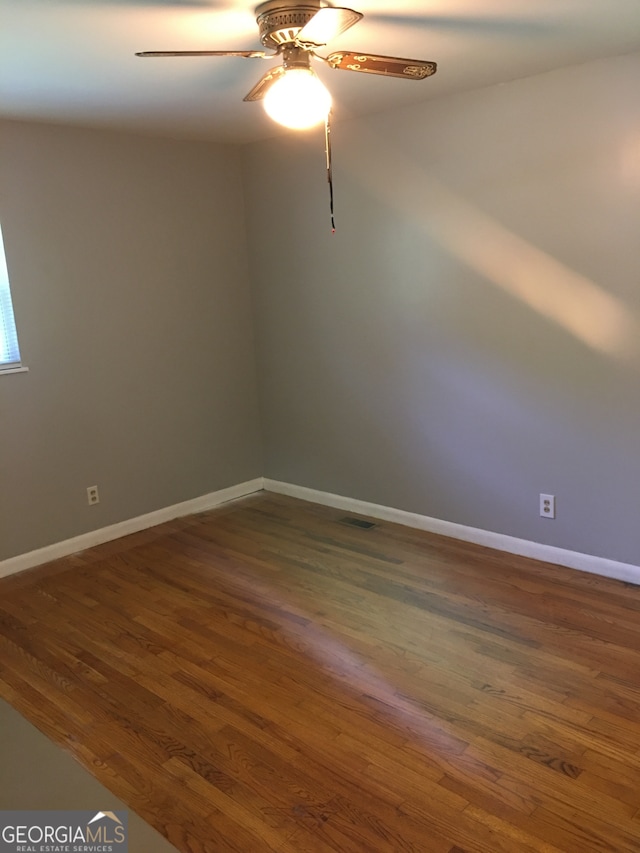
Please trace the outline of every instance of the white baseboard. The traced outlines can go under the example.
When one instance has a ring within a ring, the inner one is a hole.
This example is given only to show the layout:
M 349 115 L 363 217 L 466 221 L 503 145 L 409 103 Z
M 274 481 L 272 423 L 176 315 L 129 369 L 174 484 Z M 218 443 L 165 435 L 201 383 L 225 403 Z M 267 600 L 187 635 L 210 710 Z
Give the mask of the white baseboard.
M 264 478 L 264 489 L 304 500 L 446 536 L 521 556 L 640 585 L 640 567 L 633 565 L 517 538 L 405 511 L 308 488 Z
M 269 491 L 446 536 L 526 557 L 640 585 L 640 567 L 633 565 L 466 526 L 360 500 L 261 477 L 211 493 L 35 550 L 0 562 L 0 578 L 4 577 L 154 526 L 176 518 L 212 509 L 222 504 L 262 490 Z
M 248 495 L 263 489 L 262 477 L 239 484 L 130 519 L 71 538 L 0 562 L 0 578 L 19 572 L 86 549 L 157 525 L 176 518 L 212 509 L 222 504 Z

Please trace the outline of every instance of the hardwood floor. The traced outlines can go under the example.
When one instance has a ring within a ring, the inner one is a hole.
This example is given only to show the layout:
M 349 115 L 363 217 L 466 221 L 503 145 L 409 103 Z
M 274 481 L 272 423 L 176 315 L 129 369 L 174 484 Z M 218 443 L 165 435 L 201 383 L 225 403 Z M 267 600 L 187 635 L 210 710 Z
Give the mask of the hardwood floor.
M 67 749 L 104 784 L 185 853 L 304 853 L 370 851 L 437 853 L 640 851 L 640 588 L 519 558 L 382 522 L 367 531 L 343 523 L 344 512 L 262 493 L 211 512 L 170 523 L 0 581 L 0 695 L 49 736 Z

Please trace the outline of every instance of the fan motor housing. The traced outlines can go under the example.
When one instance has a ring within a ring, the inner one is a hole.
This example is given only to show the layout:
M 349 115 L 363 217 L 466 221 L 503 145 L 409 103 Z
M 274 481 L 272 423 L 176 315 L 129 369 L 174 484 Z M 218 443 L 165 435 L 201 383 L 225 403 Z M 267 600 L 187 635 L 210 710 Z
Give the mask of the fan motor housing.
M 270 0 L 257 6 L 255 11 L 262 44 L 269 48 L 277 48 L 293 42 L 300 31 L 320 9 L 330 5 L 320 0 L 308 0 L 304 3 L 295 5 L 287 4 L 281 0 Z

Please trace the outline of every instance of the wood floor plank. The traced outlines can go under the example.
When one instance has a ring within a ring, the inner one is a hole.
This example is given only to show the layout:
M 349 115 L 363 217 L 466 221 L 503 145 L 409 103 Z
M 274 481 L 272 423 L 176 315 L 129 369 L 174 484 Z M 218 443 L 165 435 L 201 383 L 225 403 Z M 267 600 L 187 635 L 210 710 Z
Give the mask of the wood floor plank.
M 378 521 L 369 531 L 345 524 L 343 511 L 264 493 L 111 542 L 0 581 L 0 694 L 185 853 L 587 853 L 640 850 L 640 588 Z

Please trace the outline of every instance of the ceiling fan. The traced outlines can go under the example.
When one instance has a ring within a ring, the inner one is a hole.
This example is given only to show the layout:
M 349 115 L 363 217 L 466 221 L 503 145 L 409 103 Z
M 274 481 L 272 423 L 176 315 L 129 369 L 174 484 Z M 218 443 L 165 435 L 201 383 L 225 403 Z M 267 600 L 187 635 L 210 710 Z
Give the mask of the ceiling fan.
M 420 80 L 435 74 L 437 67 L 436 62 L 364 53 L 357 51 L 340 51 L 323 56 L 316 51 L 361 20 L 364 15 L 352 9 L 328 5 L 324 0 L 305 0 L 301 4 L 284 0 L 267 0 L 255 9 L 261 44 L 275 52 L 269 53 L 259 50 L 150 51 L 138 52 L 139 57 L 215 56 L 232 56 L 263 59 L 282 58 L 282 64 L 268 70 L 245 97 L 245 101 L 263 100 L 266 111 L 273 119 L 286 126 L 301 130 L 327 120 L 331 105 L 330 95 L 311 67 L 311 58 L 318 59 L 334 69 L 374 74 L 410 80 Z
M 324 0 L 303 0 L 302 4 L 284 0 L 268 0 L 255 8 L 261 43 L 273 53 L 257 50 L 149 51 L 135 53 L 139 57 L 228 56 L 263 59 L 282 58 L 282 64 L 268 70 L 246 95 L 244 101 L 262 100 L 267 114 L 282 125 L 296 129 L 306 129 L 324 121 L 327 177 L 330 191 L 331 230 L 335 233 L 330 133 L 331 96 L 311 67 L 311 58 L 319 59 L 333 69 L 360 72 L 410 80 L 421 80 L 433 75 L 438 68 L 435 62 L 341 50 L 324 57 L 316 51 L 363 19 L 363 14 L 348 8 L 331 6 Z

